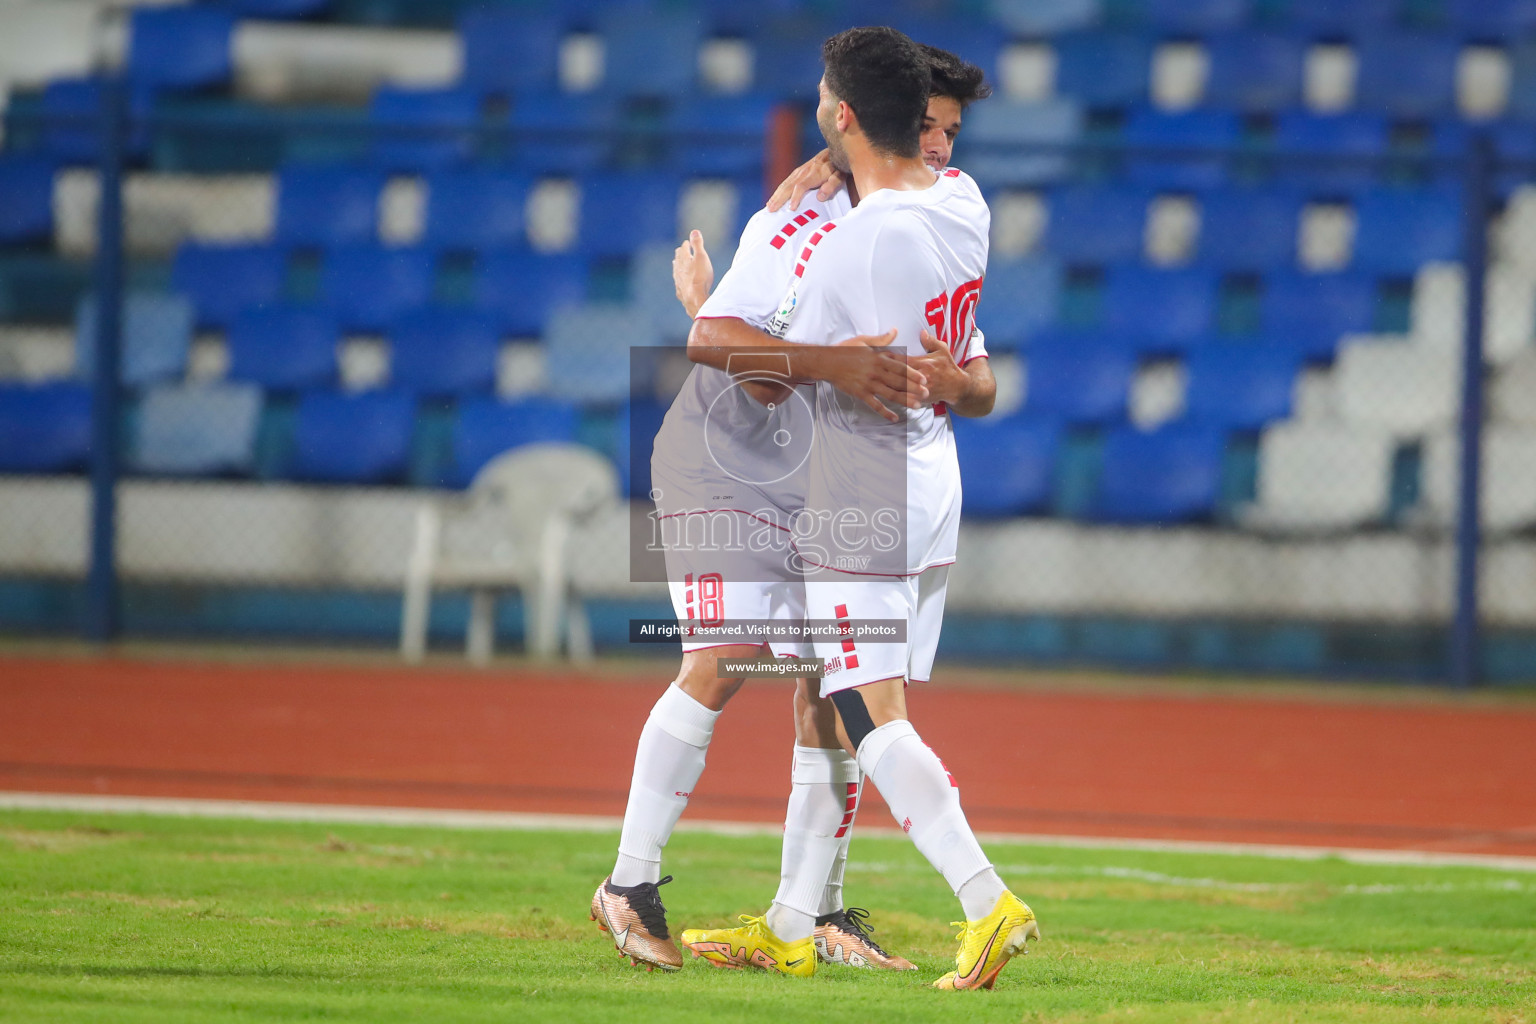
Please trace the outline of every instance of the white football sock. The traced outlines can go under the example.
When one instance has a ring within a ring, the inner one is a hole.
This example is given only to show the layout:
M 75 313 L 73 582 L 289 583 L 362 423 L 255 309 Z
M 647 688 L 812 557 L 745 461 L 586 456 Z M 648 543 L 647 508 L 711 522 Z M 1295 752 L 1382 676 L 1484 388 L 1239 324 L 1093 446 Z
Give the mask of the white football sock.
M 852 835 L 852 818 L 850 815 L 848 826 L 842 832 L 837 854 L 830 872 L 818 912 L 818 916 L 823 916 L 845 909 L 843 890 L 844 877 Z M 857 782 L 851 784 L 851 793 L 845 807 L 849 808 L 852 814 L 856 814 L 861 796 L 863 777 L 860 771 Z M 857 770 L 857 761 L 852 762 Z
M 843 751 L 795 745 L 791 795 L 786 815 L 781 868 L 781 883 L 769 914 L 768 926 L 780 938 L 790 942 L 810 936 L 824 904 L 830 878 L 840 854 L 845 853 L 847 838 L 856 812 L 859 774 L 857 762 Z M 842 896 L 839 876 L 838 899 Z
M 708 709 L 673 683 L 655 704 L 640 736 L 619 848 L 619 854 L 612 876 L 613 885 L 626 886 L 659 881 L 661 854 L 705 766 L 705 756 L 719 712 Z
M 880 726 L 867 735 L 858 749 L 858 762 L 864 773 L 876 783 L 897 821 L 927 859 L 943 875 L 962 902 L 968 920 L 977 920 L 990 913 L 1002 887 L 987 900 L 988 884 L 967 886 L 971 880 L 988 872 L 995 876 L 961 809 L 957 785 L 935 753 L 923 743 L 910 722 L 899 720 Z

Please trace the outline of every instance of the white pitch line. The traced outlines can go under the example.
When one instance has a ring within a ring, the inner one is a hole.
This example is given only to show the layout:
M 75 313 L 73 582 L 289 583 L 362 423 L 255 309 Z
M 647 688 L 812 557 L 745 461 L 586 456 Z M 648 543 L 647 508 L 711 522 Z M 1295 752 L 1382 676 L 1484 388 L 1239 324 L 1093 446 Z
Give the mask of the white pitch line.
M 623 822 L 619 817 L 415 808 L 50 793 L 0 792 L 0 809 L 47 810 L 297 822 L 435 827 L 494 830 L 619 831 Z M 1176 853 L 1201 853 L 1303 860 L 1337 859 L 1356 864 L 1408 866 L 1456 866 L 1536 872 L 1536 857 L 1364 848 L 1322 847 L 1039 834 L 978 832 L 981 842 Z M 715 821 L 681 821 L 676 830 L 734 836 L 781 835 L 782 825 Z M 859 834 L 890 838 L 903 835 L 897 828 L 859 825 Z

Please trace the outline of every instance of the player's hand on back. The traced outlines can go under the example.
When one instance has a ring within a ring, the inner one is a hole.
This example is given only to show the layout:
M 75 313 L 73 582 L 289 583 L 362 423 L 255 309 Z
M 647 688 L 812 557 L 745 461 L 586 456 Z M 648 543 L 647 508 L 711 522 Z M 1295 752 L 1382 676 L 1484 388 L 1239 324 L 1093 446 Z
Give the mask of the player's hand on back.
M 916 409 L 926 404 L 928 397 L 926 377 L 920 369 L 908 361 L 905 354 L 891 349 L 897 332 L 893 329 L 881 335 L 860 335 L 837 343 L 833 348 L 822 377 L 839 390 L 863 402 L 890 422 L 900 422 L 901 416 L 886 404 Z
M 968 376 L 956 363 L 947 345 L 940 342 L 932 331 L 925 328 L 919 336 L 926 354 L 910 358 L 910 364 L 918 369 L 926 379 L 930 402 L 958 403 L 966 396 L 970 383 Z
M 775 191 L 768 201 L 767 208 L 770 212 L 776 211 L 787 204 L 790 210 L 796 210 L 805 195 L 814 190 L 819 200 L 825 202 L 845 187 L 845 176 L 833 167 L 828 151 L 825 149 L 793 171 Z
M 712 290 L 714 279 L 712 262 L 705 248 L 701 232 L 696 229 L 690 232 L 690 237 L 675 249 L 672 270 L 675 292 L 677 297 L 691 317 L 695 317 Z

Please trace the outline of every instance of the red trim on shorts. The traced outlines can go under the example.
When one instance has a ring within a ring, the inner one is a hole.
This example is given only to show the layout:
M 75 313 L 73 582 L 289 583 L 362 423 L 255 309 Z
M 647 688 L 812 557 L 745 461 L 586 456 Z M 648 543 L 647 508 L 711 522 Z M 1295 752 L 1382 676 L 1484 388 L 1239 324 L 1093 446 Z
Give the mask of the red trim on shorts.
M 789 528 L 783 526 L 744 510 L 725 508 L 694 510 L 663 515 L 658 517 L 658 521 L 662 519 L 693 515 L 710 514 L 724 512 L 741 514 L 767 525 L 772 526 L 786 532 L 791 532 Z

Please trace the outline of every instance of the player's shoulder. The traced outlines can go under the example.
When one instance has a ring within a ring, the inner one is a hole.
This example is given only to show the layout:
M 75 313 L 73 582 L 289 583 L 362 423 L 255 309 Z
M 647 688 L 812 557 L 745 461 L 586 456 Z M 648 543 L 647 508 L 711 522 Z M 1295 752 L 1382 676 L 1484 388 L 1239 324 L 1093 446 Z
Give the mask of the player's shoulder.
M 959 167 L 951 166 L 940 172 L 941 178 L 955 195 L 984 203 L 985 199 L 979 186 L 971 176 Z
M 782 206 L 778 211 L 769 211 L 765 206 L 752 216 L 742 241 L 768 246 L 777 250 L 785 250 L 793 243 L 799 242 L 847 212 L 850 207 L 846 200 L 838 202 L 841 194 L 828 201 L 817 200 L 813 194 L 804 198 L 795 211 Z

